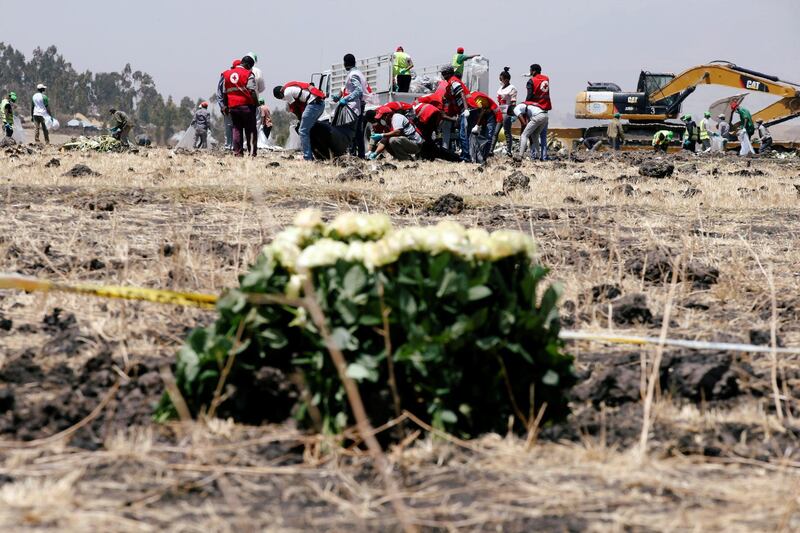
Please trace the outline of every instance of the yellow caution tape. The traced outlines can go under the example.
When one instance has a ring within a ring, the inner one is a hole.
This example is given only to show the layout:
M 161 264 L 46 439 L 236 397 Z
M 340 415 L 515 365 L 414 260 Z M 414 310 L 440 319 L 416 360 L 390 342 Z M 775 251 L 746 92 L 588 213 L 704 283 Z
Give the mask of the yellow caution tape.
M 90 295 L 105 298 L 135 300 L 167 304 L 205 308 L 213 308 L 218 298 L 216 295 L 197 293 L 178 292 L 167 290 L 117 286 L 102 286 L 80 283 L 63 283 L 15 275 L 6 275 L 0 274 L 0 289 L 11 289 L 32 292 L 63 292 Z
M 204 308 L 214 308 L 218 299 L 216 295 L 144 288 L 115 286 L 104 286 L 76 283 L 63 283 L 16 275 L 0 274 L 0 290 L 9 289 L 33 292 L 64 292 L 88 295 L 105 298 L 135 300 L 166 304 Z M 662 345 L 698 350 L 721 350 L 757 353 L 800 354 L 800 348 L 780 347 L 734 343 L 709 342 L 684 339 L 661 339 L 657 337 L 645 337 L 595 332 L 575 331 L 560 331 L 560 337 L 565 340 L 581 340 L 613 344 L 650 345 Z

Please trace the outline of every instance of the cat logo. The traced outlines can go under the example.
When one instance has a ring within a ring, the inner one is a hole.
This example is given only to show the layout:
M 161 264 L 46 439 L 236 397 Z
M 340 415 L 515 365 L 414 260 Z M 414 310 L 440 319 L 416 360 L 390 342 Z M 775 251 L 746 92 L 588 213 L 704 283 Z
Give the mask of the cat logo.
M 638 102 L 638 96 L 630 96 L 627 98 L 627 102 L 630 104 L 637 104 Z
M 769 87 L 762 82 L 757 80 L 742 76 L 741 79 L 741 84 L 744 89 L 754 91 L 765 92 L 769 92 Z

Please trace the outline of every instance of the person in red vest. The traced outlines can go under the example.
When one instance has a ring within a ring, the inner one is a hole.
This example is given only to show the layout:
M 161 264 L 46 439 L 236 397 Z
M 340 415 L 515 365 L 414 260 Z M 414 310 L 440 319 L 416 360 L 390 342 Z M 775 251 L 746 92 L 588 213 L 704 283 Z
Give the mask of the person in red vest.
M 257 140 L 254 116 L 258 101 L 256 81 L 251 69 L 254 64 L 253 59 L 249 56 L 245 56 L 241 61 L 240 65 L 231 68 L 222 73 L 223 90 L 221 107 L 223 113 L 230 114 L 233 126 L 232 139 L 234 155 L 243 156 L 244 139 L 246 136 L 249 147 L 249 152 L 254 158 L 257 154 Z
M 304 160 L 310 161 L 314 159 L 311 141 L 311 130 L 314 126 L 324 111 L 324 102 L 326 95 L 318 88 L 308 83 L 295 81 L 291 81 L 282 86 L 276 86 L 273 90 L 273 94 L 276 99 L 285 100 L 288 104 L 289 111 L 293 113 L 300 120 L 297 131 L 300 137 Z
M 441 159 L 446 161 L 455 162 L 461 161 L 459 155 L 444 147 L 439 146 L 436 141 L 435 134 L 446 119 L 441 109 L 441 100 L 431 99 L 423 97 L 413 105 L 414 115 L 412 122 L 417 128 L 423 139 L 420 154 L 421 159 L 430 160 Z M 432 100 L 432 103 L 419 101 L 424 98 L 427 100 Z
M 525 100 L 525 104 L 534 105 L 546 112 L 552 109 L 550 94 L 550 81 L 548 76 L 543 75 L 541 66 L 537 64 L 530 65 L 530 78 L 527 83 L 527 95 Z
M 375 145 L 375 149 L 367 154 L 368 159 L 377 159 L 384 151 L 388 151 L 395 159 L 402 161 L 413 160 L 420 153 L 423 142 L 423 138 L 417 127 L 401 112 L 395 112 L 385 105 L 376 110 L 374 114 L 365 115 L 365 119 L 372 119 L 373 129 L 371 140 Z
M 498 104 L 485 93 L 478 91 L 474 91 L 467 97 L 467 103 L 469 110 L 469 115 L 467 119 L 467 130 L 471 136 L 474 136 L 472 143 L 477 143 L 479 138 L 487 139 L 478 146 L 474 147 L 470 152 L 470 160 L 477 163 L 483 162 L 490 156 L 493 143 L 494 135 L 497 125 L 497 115 L 502 113 Z
M 453 66 L 445 66 L 441 71 L 442 78 L 447 82 L 445 96 L 445 100 L 450 109 L 461 116 L 460 123 L 460 128 L 461 160 L 465 162 L 470 162 L 469 147 L 469 133 L 467 126 L 469 111 L 467 101 L 470 91 L 459 77 L 456 76 Z
M 218 104 L 223 115 L 225 131 L 225 142 L 224 149 L 227 151 L 232 150 L 232 123 L 230 115 L 224 110 L 224 96 L 225 92 L 224 81 L 224 70 L 220 75 L 217 88 L 216 97 L 217 104 Z M 231 68 L 236 68 L 241 64 L 241 60 L 237 58 L 232 61 Z
M 443 79 L 439 83 L 436 89 L 433 93 L 419 97 L 417 101 L 421 103 L 427 103 L 435 106 L 442 112 L 441 132 L 442 136 L 441 143 L 442 147 L 450 151 L 452 132 L 454 123 L 458 123 L 460 119 L 460 114 L 455 104 L 448 96 L 449 83 Z

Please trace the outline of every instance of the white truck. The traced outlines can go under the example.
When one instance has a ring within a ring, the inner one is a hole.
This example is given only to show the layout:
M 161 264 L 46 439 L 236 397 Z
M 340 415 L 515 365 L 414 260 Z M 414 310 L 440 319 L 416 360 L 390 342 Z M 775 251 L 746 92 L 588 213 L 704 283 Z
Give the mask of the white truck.
M 411 92 L 403 93 L 394 91 L 392 74 L 393 54 L 385 54 L 357 61 L 357 66 L 363 73 L 372 91 L 367 103 L 367 109 L 375 108 L 393 101 L 413 102 L 417 97 L 432 93 L 441 79 L 440 72 L 444 65 L 425 67 L 413 67 L 412 72 Z M 326 100 L 326 110 L 321 119 L 332 118 L 336 103 L 334 98 L 338 98 L 344 85 L 347 73 L 343 65 L 339 63 L 324 71 L 313 74 L 311 82 L 330 97 Z M 489 94 L 489 60 L 479 56 L 465 62 L 463 81 L 470 90 L 478 90 Z

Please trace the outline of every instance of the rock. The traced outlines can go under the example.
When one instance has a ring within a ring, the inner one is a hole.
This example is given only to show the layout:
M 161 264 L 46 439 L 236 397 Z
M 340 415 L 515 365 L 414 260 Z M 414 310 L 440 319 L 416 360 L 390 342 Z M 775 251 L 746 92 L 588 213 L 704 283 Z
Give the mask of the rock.
M 618 195 L 633 196 L 636 190 L 633 186 L 627 183 L 617 186 L 612 189 L 612 194 Z
M 750 343 L 756 345 L 767 346 L 771 346 L 771 331 L 767 329 L 751 329 L 749 332 Z M 776 334 L 776 344 L 779 348 L 784 346 L 782 338 Z
M 794 186 L 798 195 L 800 195 L 800 185 L 796 184 L 794 184 Z
M 48 168 L 56 167 L 60 167 L 61 163 L 59 159 L 57 158 L 51 158 L 49 162 L 45 164 L 45 167 Z
M 733 357 L 727 352 L 693 352 L 686 354 L 672 352 L 664 354 L 659 371 L 659 383 L 662 391 L 668 391 L 671 395 L 688 399 L 696 402 L 727 399 L 735 396 L 741 393 L 737 378 L 740 373 L 748 373 L 748 369 L 743 365 L 737 365 Z M 589 374 L 572 392 L 572 399 L 579 401 L 591 401 L 595 406 L 604 403 L 608 406 L 616 406 L 641 400 L 641 368 L 639 364 L 640 357 L 637 353 L 615 359 L 611 364 L 601 363 L 594 367 Z
M 603 180 L 599 176 L 593 175 L 585 175 L 587 176 L 582 176 L 576 180 L 577 182 L 582 183 L 591 183 L 602 182 Z
M 397 166 L 393 164 L 388 162 L 385 162 L 380 165 L 379 170 L 383 171 L 392 170 L 398 170 Z
M 643 162 L 639 167 L 639 174 L 642 176 L 651 177 L 661 179 L 671 176 L 673 173 L 675 168 L 673 164 L 662 160 L 649 160 Z
M 749 170 L 751 169 L 742 169 L 737 171 L 729 172 L 729 175 L 742 176 L 746 177 L 757 176 L 762 176 L 766 174 L 762 171 L 757 169 Z
M 2 387 L 0 390 L 0 413 L 5 413 L 5 412 L 13 410 L 15 403 L 15 396 L 13 390 L 9 387 Z
M 13 321 L 10 319 L 4 318 L 6 317 L 1 314 L 0 315 L 0 330 L 5 331 L 9 331 L 12 329 L 13 325 Z
M 104 269 L 107 265 L 102 261 L 96 258 L 92 258 L 86 265 L 88 269 L 93 271 L 98 270 Z
M 582 205 L 583 203 L 582 201 L 572 196 L 568 196 L 563 199 L 564 203 L 576 205 Z
M 68 177 L 96 176 L 100 174 L 94 171 L 89 167 L 83 164 L 77 164 L 70 170 L 63 174 L 63 176 Z
M 685 198 L 689 198 L 694 197 L 702 193 L 703 192 L 699 189 L 691 187 L 688 188 L 681 192 L 681 195 Z
M 625 270 L 636 277 L 652 283 L 661 283 L 671 281 L 672 267 L 672 257 L 668 250 L 658 249 L 646 252 L 644 256 L 630 259 L 625 262 Z M 719 278 L 719 269 L 696 262 L 690 262 L 681 273 L 678 281 L 692 281 L 695 288 L 707 289 L 712 285 L 717 283 Z
M 682 173 L 696 173 L 697 171 L 697 165 L 694 163 L 690 163 L 682 165 L 676 169 L 678 170 L 678 171 Z
M 595 285 L 591 290 L 592 302 L 597 303 L 608 300 L 611 300 L 622 295 L 622 290 L 618 284 L 604 284 Z
M 275 168 L 280 167 L 280 163 L 276 161 L 274 161 L 267 164 L 267 168 Z
M 4 136 L 0 141 L 0 147 L 9 147 L 14 146 L 18 143 L 11 137 Z
M 646 296 L 642 294 L 632 294 L 620 298 L 612 303 L 612 318 L 615 324 L 626 324 L 649 323 L 653 321 L 653 316 L 647 304 Z
M 463 198 L 452 193 L 448 193 L 438 198 L 427 210 L 430 214 L 439 215 L 457 215 L 464 211 L 465 205 Z
M 502 193 L 508 194 L 517 190 L 529 190 L 530 186 L 531 178 L 519 171 L 516 171 L 504 178 Z
M 370 180 L 370 176 L 361 169 L 361 168 L 353 166 L 348 168 L 337 176 L 337 180 L 341 182 L 352 181 L 366 181 Z

